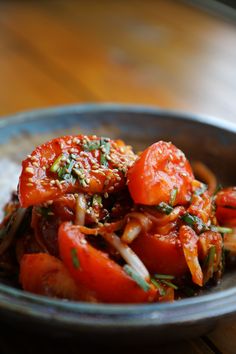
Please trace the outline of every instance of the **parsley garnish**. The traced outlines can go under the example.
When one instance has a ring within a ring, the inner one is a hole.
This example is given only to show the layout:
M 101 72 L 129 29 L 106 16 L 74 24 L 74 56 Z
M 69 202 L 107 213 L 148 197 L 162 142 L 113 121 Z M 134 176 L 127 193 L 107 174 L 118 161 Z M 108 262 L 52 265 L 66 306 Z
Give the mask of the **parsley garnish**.
M 80 264 L 77 252 L 77 249 L 76 248 L 72 248 L 71 251 L 72 262 L 74 267 L 74 268 L 78 269 L 80 268 Z
M 181 219 L 187 224 L 192 227 L 196 229 L 198 232 L 202 232 L 207 230 L 208 228 L 203 222 L 201 219 L 196 216 L 191 214 L 187 212 L 187 213 L 184 214 Z
M 100 146 L 100 140 L 92 140 L 94 141 L 89 141 L 85 144 L 83 146 L 84 150 L 87 151 L 92 151 L 98 149 Z
M 64 156 L 63 154 L 62 154 L 58 156 L 51 166 L 50 169 L 51 172 L 57 172 L 60 167 L 61 161 Z
M 125 265 L 123 268 L 126 273 L 146 292 L 149 291 L 150 287 L 150 284 L 147 283 L 133 268 L 128 265 Z
M 173 207 L 168 204 L 164 202 L 162 202 L 156 206 L 156 209 L 160 212 L 164 214 L 169 215 L 174 209 Z
M 158 279 L 173 280 L 175 277 L 176 276 L 164 274 L 155 274 L 154 277 Z
M 233 232 L 232 228 L 217 226 L 211 226 L 211 230 L 217 232 L 219 232 L 223 234 L 227 233 L 231 233 Z
M 101 152 L 100 161 L 101 165 L 105 166 L 106 167 L 108 166 L 108 162 L 106 158 L 107 154 L 108 155 L 110 151 L 110 143 L 108 139 L 106 138 L 101 138 L 101 147 L 103 148 L 104 152 Z
M 98 206 L 102 207 L 102 197 L 100 195 L 96 194 L 94 196 L 93 194 L 92 202 L 92 206 Z
M 206 257 L 203 264 L 204 283 L 205 283 L 212 277 L 214 270 L 214 259 L 216 251 L 216 247 L 214 246 L 210 247 L 210 248 Z
M 166 294 L 166 292 L 164 288 L 156 279 L 152 278 L 151 277 L 151 281 L 154 286 L 158 289 L 159 293 L 161 296 L 165 296 Z

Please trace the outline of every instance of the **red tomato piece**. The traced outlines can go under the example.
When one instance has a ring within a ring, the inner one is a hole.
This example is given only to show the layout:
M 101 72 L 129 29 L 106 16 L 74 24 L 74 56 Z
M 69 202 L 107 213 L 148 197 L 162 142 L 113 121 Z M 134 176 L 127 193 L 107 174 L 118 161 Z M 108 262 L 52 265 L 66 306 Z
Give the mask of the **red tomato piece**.
M 60 260 L 46 253 L 36 253 L 34 254 L 25 254 L 22 258 L 20 264 L 20 281 L 24 290 L 37 294 L 73 300 L 80 300 L 91 301 L 92 295 L 86 290 L 80 286 L 77 285 L 64 265 Z
M 97 299 L 102 302 L 115 303 L 139 303 L 152 301 L 156 295 L 156 291 L 152 287 L 146 292 L 130 277 L 125 272 L 120 266 L 108 257 L 108 255 L 96 249 L 87 242 L 84 236 L 80 231 L 78 227 L 74 226 L 69 223 L 63 223 L 59 229 L 59 248 L 61 257 L 64 263 L 77 283 L 82 285 L 94 292 Z
M 173 232 L 167 235 L 153 234 L 144 233 L 138 236 L 133 242 L 131 246 L 134 251 L 144 263 L 148 270 L 152 273 L 168 274 L 170 275 L 179 276 L 183 275 L 188 271 L 188 267 L 186 262 L 180 241 L 176 232 Z
M 236 210 L 236 187 L 227 187 L 229 188 L 225 188 L 218 192 L 216 196 L 216 205 L 219 206 L 224 207 L 235 208 Z
M 61 196 L 66 193 L 87 192 L 92 194 L 97 193 L 114 192 L 124 187 L 126 181 L 124 175 L 128 167 L 133 163 L 136 158 L 130 147 L 125 145 L 120 141 L 116 142 L 107 138 L 99 138 L 95 136 L 87 136 L 80 135 L 76 136 L 66 136 L 54 139 L 36 148 L 28 158 L 22 162 L 22 171 L 19 182 L 19 199 L 22 206 L 26 207 L 43 203 Z
M 194 230 L 191 227 L 183 225 L 180 229 L 179 234 L 180 240 L 182 244 L 183 250 L 185 257 L 187 263 L 192 276 L 192 281 L 196 284 L 200 286 L 203 286 L 203 273 L 201 267 L 199 263 L 198 254 L 198 237 Z
M 217 219 L 221 225 L 229 226 L 233 226 L 232 227 L 236 226 L 236 187 L 229 187 L 224 189 L 217 193 L 216 200 L 216 215 Z
M 216 217 L 218 221 L 220 224 L 221 225 L 232 227 L 236 227 L 236 209 L 233 209 L 225 207 L 220 207 L 220 206 L 216 208 Z
M 184 204 L 190 200 L 192 187 L 191 183 L 194 178 L 191 167 L 183 152 L 176 148 L 172 143 L 168 143 L 163 141 L 159 141 L 149 147 L 141 154 L 139 158 L 129 170 L 128 173 L 128 187 L 133 200 L 137 203 L 148 205 L 155 205 L 161 202 L 169 203 L 171 198 L 171 193 L 175 188 L 177 192 L 173 205 Z

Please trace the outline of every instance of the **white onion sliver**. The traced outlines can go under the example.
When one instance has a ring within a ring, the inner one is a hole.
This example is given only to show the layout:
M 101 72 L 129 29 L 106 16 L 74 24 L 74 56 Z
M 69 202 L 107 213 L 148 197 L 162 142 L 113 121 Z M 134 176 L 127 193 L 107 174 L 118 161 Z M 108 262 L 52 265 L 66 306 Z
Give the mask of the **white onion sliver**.
M 105 233 L 101 235 L 117 250 L 128 264 L 144 279 L 147 280 L 151 279 L 148 271 L 145 266 L 135 253 L 134 253 L 132 249 L 122 242 L 120 238 L 114 233 L 110 234 Z
M 132 212 L 128 214 L 127 213 L 127 217 L 131 219 L 133 218 L 134 219 L 138 220 L 142 227 L 145 231 L 149 231 L 148 230 L 150 227 L 151 222 L 150 218 L 148 218 L 145 214 L 138 212 Z
M 85 222 L 86 210 L 87 204 L 86 206 L 86 201 L 85 197 L 83 193 L 79 193 L 76 197 L 76 207 L 75 224 L 77 225 L 84 226 Z
M 142 228 L 139 223 L 133 223 L 131 220 L 126 226 L 122 236 L 121 239 L 121 241 L 128 244 L 132 243 L 137 236 L 138 236 L 142 229 Z

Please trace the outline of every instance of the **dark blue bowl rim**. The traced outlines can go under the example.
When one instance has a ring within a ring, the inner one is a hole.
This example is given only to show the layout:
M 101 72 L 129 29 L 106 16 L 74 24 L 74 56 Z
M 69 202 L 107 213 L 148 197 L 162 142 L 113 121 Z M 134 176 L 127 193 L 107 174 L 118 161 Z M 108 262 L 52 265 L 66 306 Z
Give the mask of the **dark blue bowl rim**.
M 220 317 L 229 314 L 236 313 L 236 286 L 229 289 L 213 293 L 180 300 L 172 303 L 162 303 L 130 305 L 104 304 L 98 304 L 58 300 L 36 295 L 2 284 L 0 284 L 0 308 L 8 311 L 43 320 L 52 319 L 58 322 L 74 324 L 105 325 L 113 326 L 124 325 L 138 326 L 145 323 L 159 325 L 184 322 L 191 322 L 198 319 L 206 319 L 216 317 Z M 208 125 L 232 132 L 236 134 L 236 124 L 214 117 L 183 112 L 174 110 L 162 109 L 157 107 L 141 105 L 117 104 L 109 103 L 103 104 L 92 103 L 84 104 L 66 105 L 18 113 L 7 117 L 0 120 L 0 128 L 22 122 L 26 121 L 30 122 L 35 120 L 39 120 L 45 116 L 53 116 L 71 113 L 100 113 L 105 112 L 120 113 L 142 113 L 177 119 L 183 119 Z

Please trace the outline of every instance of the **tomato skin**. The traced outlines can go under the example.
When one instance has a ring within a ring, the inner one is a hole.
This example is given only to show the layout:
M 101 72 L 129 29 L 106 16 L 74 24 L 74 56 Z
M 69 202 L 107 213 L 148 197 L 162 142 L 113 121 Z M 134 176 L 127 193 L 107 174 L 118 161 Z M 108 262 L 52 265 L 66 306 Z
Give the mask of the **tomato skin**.
M 102 302 L 113 303 L 139 303 L 153 301 L 157 291 L 152 288 L 146 292 L 135 283 L 124 271 L 121 267 L 108 257 L 108 255 L 92 247 L 86 240 L 84 236 L 79 230 L 79 228 L 68 223 L 63 223 L 59 229 L 59 248 L 61 257 L 64 263 L 77 283 L 82 285 L 94 292 L 97 299 Z M 75 250 L 79 261 L 79 267 L 74 267 L 72 255 L 72 250 Z
M 218 192 L 216 196 L 216 205 L 218 206 L 227 207 L 236 208 L 236 187 L 227 187 L 229 188 L 225 188 Z
M 34 254 L 25 254 L 22 258 L 20 264 L 20 281 L 24 290 L 37 294 L 73 300 L 88 300 L 92 297 L 87 290 L 78 287 L 62 262 L 58 259 L 46 253 L 36 253 Z
M 236 227 L 236 209 L 233 209 L 225 207 L 220 207 L 219 205 L 216 210 L 216 217 L 218 221 L 220 224 L 221 225 L 232 227 Z
M 118 141 L 109 140 L 109 144 L 112 158 L 106 160 L 106 164 L 101 164 L 102 150 L 97 148 L 90 151 L 85 150 L 83 143 L 85 136 L 80 135 L 76 136 L 66 136 L 54 139 L 36 148 L 29 157 L 22 162 L 22 171 L 19 182 L 18 195 L 22 207 L 28 207 L 34 205 L 38 205 L 48 201 L 53 200 L 67 193 L 83 192 L 87 192 L 92 194 L 99 193 L 111 192 L 110 187 L 113 187 L 112 192 L 116 192 L 125 186 L 125 178 L 123 172 L 117 169 L 120 166 L 125 169 L 136 159 L 136 155 L 132 152 L 131 148 Z M 86 184 L 81 184 L 79 178 L 74 183 L 67 181 L 63 181 L 63 183 L 58 183 L 58 174 L 49 170 L 58 157 L 64 155 L 68 156 L 73 153 L 76 157 L 76 161 L 79 163 L 78 168 L 82 169 L 84 175 L 83 180 L 87 180 Z M 99 142 L 100 138 L 93 136 L 86 137 L 91 142 Z M 101 173 L 92 166 L 100 166 Z
M 229 187 L 224 189 L 217 193 L 216 200 L 216 215 L 217 219 L 221 225 L 229 226 L 233 226 L 232 227 L 236 226 L 236 187 Z
M 139 158 L 128 171 L 128 187 L 134 202 L 146 205 L 156 205 L 162 202 L 170 203 L 171 192 L 176 187 L 178 191 L 173 205 L 184 204 L 190 200 L 192 187 L 191 184 L 194 178 L 192 170 L 190 165 L 183 153 L 172 144 L 163 141 L 159 141 L 149 147 L 141 154 Z
M 185 274 L 188 270 L 187 264 L 184 256 L 180 241 L 176 232 L 172 232 L 168 235 L 152 234 L 144 233 L 138 236 L 131 245 L 131 246 L 134 251 L 139 257 L 151 273 L 169 274 L 176 276 L 181 276 Z

